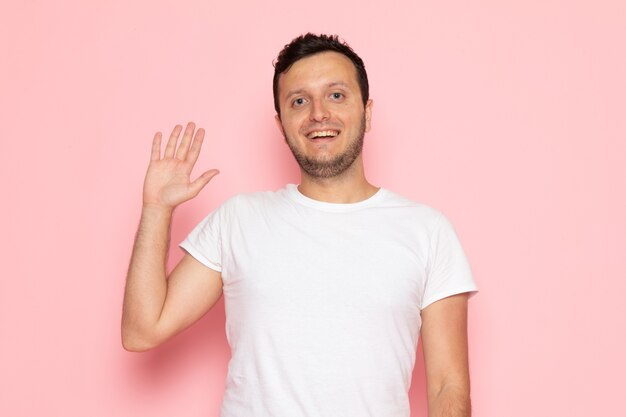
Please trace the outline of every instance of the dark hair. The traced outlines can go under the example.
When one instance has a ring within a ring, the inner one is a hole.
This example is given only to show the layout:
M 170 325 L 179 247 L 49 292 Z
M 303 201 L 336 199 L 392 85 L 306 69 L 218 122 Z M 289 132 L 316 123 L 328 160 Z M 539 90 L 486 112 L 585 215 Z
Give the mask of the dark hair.
M 294 39 L 281 50 L 276 60 L 273 64 L 275 69 L 273 79 L 273 88 L 274 104 L 276 112 L 280 117 L 280 110 L 278 92 L 278 82 L 280 75 L 288 70 L 297 61 L 308 56 L 327 51 L 332 51 L 340 53 L 347 57 L 354 64 L 357 74 L 357 78 L 364 107 L 369 99 L 369 88 L 367 75 L 363 61 L 350 47 L 347 43 L 339 40 L 337 35 L 326 35 L 322 34 L 318 35 L 307 33 Z

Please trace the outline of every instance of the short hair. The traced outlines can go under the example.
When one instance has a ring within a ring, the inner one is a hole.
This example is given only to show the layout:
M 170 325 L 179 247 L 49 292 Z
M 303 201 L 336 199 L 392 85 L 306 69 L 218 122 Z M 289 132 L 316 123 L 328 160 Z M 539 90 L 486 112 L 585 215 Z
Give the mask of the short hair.
M 355 67 L 359 86 L 364 107 L 369 99 L 369 87 L 367 75 L 363 61 L 352 49 L 346 42 L 340 41 L 337 35 L 326 35 L 322 34 L 318 35 L 308 33 L 299 36 L 294 39 L 282 49 L 274 63 L 273 90 L 274 104 L 276 112 L 280 117 L 280 110 L 278 92 L 278 83 L 280 75 L 286 72 L 296 62 L 301 59 L 321 52 L 332 51 L 340 53 L 347 57 L 352 62 Z

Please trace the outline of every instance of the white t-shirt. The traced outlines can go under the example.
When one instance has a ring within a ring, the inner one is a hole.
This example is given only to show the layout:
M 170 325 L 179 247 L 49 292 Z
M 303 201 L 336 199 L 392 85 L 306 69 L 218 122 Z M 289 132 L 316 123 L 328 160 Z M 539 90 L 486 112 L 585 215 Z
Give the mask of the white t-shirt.
M 226 314 L 226 335 L 232 352 L 220 417 L 408 417 L 410 412 L 408 395 L 421 323 L 420 310 L 437 300 L 454 294 L 477 291 L 468 263 L 453 228 L 447 219 L 434 209 L 411 201 L 383 188 L 367 200 L 351 204 L 326 203 L 308 198 L 299 192 L 296 185 L 290 184 L 278 191 L 241 194 L 230 199 L 204 219 L 180 245 L 193 257 L 222 275 Z

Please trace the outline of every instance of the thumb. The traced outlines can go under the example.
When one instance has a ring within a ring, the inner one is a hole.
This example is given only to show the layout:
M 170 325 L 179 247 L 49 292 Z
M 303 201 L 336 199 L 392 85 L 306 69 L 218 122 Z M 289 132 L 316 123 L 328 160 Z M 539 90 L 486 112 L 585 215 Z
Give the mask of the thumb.
M 202 174 L 195 180 L 190 184 L 190 189 L 194 197 L 204 188 L 213 177 L 219 174 L 219 170 L 215 169 L 207 171 Z

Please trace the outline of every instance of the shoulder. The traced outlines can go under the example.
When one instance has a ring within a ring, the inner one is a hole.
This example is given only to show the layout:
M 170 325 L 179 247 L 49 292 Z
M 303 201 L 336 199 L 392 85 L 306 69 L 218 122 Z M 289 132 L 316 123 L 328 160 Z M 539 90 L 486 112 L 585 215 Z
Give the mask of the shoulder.
M 256 213 L 264 207 L 273 206 L 278 204 L 285 199 L 285 195 L 284 188 L 276 191 L 266 191 L 244 192 L 236 194 L 224 201 L 216 210 L 225 214 L 242 214 L 247 212 Z
M 380 203 L 381 207 L 386 208 L 393 212 L 393 216 L 404 222 L 408 221 L 412 223 L 416 222 L 433 228 L 445 218 L 442 212 L 428 204 L 422 203 L 394 192 L 383 187 L 384 197 Z

